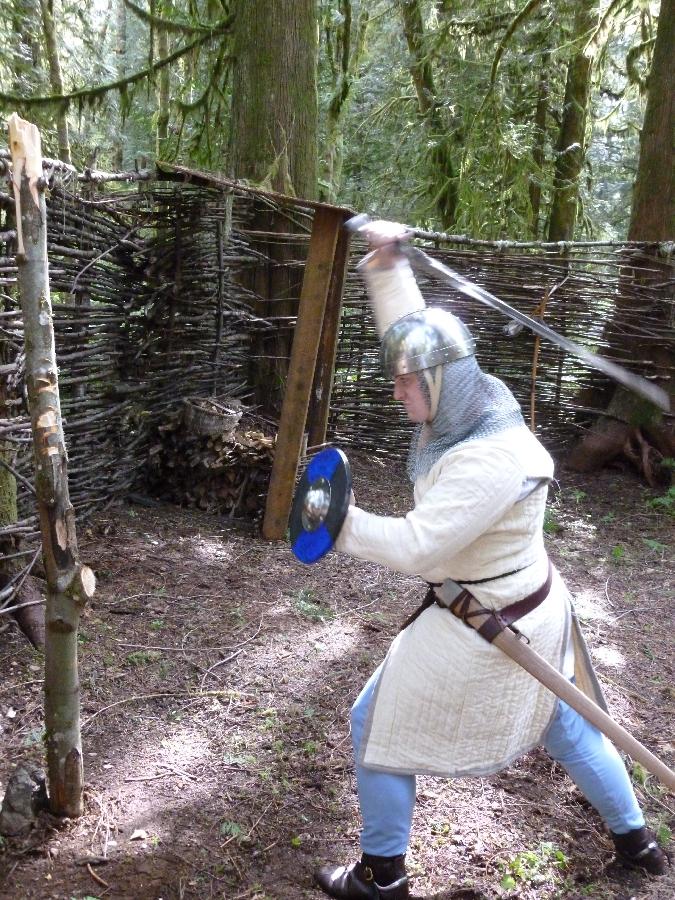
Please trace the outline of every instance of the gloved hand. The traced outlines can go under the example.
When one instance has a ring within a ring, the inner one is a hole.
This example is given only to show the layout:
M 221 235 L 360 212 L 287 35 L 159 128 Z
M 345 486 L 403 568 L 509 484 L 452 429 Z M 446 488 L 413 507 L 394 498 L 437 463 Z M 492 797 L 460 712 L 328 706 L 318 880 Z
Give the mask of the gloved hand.
M 367 265 L 373 265 L 378 268 L 387 268 L 393 265 L 395 261 L 401 257 L 399 246 L 402 241 L 409 240 L 413 232 L 404 224 L 382 220 L 370 220 L 367 214 L 353 218 L 346 223 L 348 227 L 365 238 L 370 245 L 372 252 L 364 261 Z
M 413 232 L 405 225 L 400 223 L 383 220 L 374 220 L 361 225 L 357 230 L 359 234 L 363 235 L 374 249 L 409 239 Z

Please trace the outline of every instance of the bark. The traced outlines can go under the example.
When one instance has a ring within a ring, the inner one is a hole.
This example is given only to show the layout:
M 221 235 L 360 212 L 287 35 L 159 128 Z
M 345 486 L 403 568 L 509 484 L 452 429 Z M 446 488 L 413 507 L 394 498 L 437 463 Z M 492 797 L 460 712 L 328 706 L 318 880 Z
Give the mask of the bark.
M 449 128 L 443 117 L 437 98 L 437 93 L 430 61 L 426 53 L 422 15 L 419 0 L 399 0 L 404 32 L 411 60 L 410 73 L 418 101 L 418 106 L 431 147 L 429 158 L 431 173 L 430 193 L 443 230 L 449 231 L 455 223 L 459 193 L 459 172 L 454 157 L 455 146 L 458 142 L 455 131 Z
M 328 106 L 326 120 L 326 136 L 323 165 L 321 178 L 322 184 L 321 198 L 335 203 L 340 188 L 344 151 L 343 133 L 345 116 L 350 104 L 353 87 L 365 48 L 369 19 L 369 12 L 365 6 L 361 6 L 357 22 L 353 21 L 351 0 L 341 0 L 340 5 L 343 20 L 335 35 L 336 55 L 336 86 Z
M 588 35 L 597 21 L 597 0 L 578 0 L 575 7 L 574 35 L 580 49 L 571 58 L 568 65 L 563 111 L 557 146 L 552 201 L 549 223 L 548 240 L 553 241 L 573 240 L 575 231 L 579 194 L 579 180 L 585 160 L 586 146 L 586 129 L 592 74 L 593 58 L 590 51 L 585 46 Z
M 537 92 L 537 102 L 535 117 L 534 145 L 532 155 L 534 166 L 533 176 L 530 181 L 529 192 L 532 215 L 532 237 L 537 241 L 540 235 L 541 185 L 545 157 L 546 125 L 549 102 L 549 86 L 548 82 L 550 55 L 547 50 L 542 56 Z
M 11 28 L 15 41 L 15 45 L 11 67 L 13 75 L 13 89 L 19 93 L 26 92 L 26 87 L 31 91 L 38 89 L 40 53 L 40 40 L 39 31 L 40 13 L 37 0 L 15 0 L 12 5 Z
M 159 76 L 157 121 L 156 152 L 157 158 L 161 160 L 167 157 L 169 126 L 170 80 L 170 71 L 168 67 L 162 69 Z M 157 35 L 157 48 L 159 58 L 166 58 L 170 52 L 168 31 L 160 26 Z
M 673 60 L 675 56 L 675 0 L 661 0 L 654 54 L 648 82 L 648 97 L 640 140 L 640 159 L 634 190 L 628 239 L 666 241 L 675 238 L 675 83 L 673 77 Z
M 64 89 L 58 50 L 58 45 L 54 15 L 53 0 L 40 0 L 45 44 L 50 74 L 51 89 L 54 94 L 60 96 L 64 94 Z M 72 164 L 65 104 L 57 107 L 56 119 L 59 149 L 59 159 L 65 163 Z
M 270 186 L 274 190 L 313 200 L 317 194 L 317 100 L 316 77 L 317 53 L 317 24 L 315 0 L 238 0 L 233 31 L 233 51 L 235 58 L 233 84 L 231 167 L 235 177 Z
M 10 118 L 10 135 L 18 222 L 22 222 L 17 257 L 19 290 L 25 330 L 26 376 L 33 440 L 36 492 L 47 586 L 45 665 L 45 724 L 50 807 L 54 814 L 75 817 L 82 813 L 83 771 L 79 716 L 79 691 L 77 639 L 81 606 L 93 595 L 95 583 L 93 573 L 79 561 L 73 508 L 69 498 L 67 475 L 67 458 L 61 417 L 48 272 L 46 236 L 46 213 L 39 134 L 36 128 L 13 114 Z
M 280 192 L 310 199 L 316 199 L 318 163 L 317 142 L 318 120 L 316 78 L 317 52 L 317 21 L 315 0 L 237 0 L 233 32 L 233 52 L 234 58 L 230 174 Z M 247 285 L 260 299 L 253 310 L 260 316 L 296 316 L 300 290 L 300 273 L 287 263 L 303 252 L 289 241 L 260 241 L 258 248 L 271 262 L 267 267 L 260 266 Z M 256 402 L 272 414 L 279 410 L 287 373 L 292 334 L 279 331 L 268 342 L 262 334 L 254 340 L 249 379 L 254 388 Z M 293 228 L 287 219 L 260 207 L 251 229 L 263 232 L 289 232 Z M 272 358 L 256 360 L 261 354 Z
M 115 49 L 116 59 L 116 74 L 118 79 L 123 80 L 127 73 L 127 24 L 125 0 L 117 0 L 116 11 L 116 45 Z M 124 98 L 120 98 L 121 113 L 118 131 L 113 140 L 113 167 L 115 171 L 120 172 L 124 170 L 124 143 L 122 131 L 124 116 Z
M 652 65 L 648 81 L 648 96 L 640 142 L 640 153 L 628 238 L 637 241 L 670 241 L 675 234 L 675 197 L 673 181 L 675 166 L 675 82 L 672 76 L 672 61 L 675 56 L 675 0 L 662 0 Z M 568 465 L 577 470 L 591 471 L 620 456 L 628 458 L 653 486 L 667 477 L 661 460 L 675 457 L 675 427 L 647 402 L 619 387 L 613 394 L 606 414 L 571 453 Z M 668 321 L 668 301 L 673 299 L 673 262 L 660 261 L 653 256 L 648 259 L 649 278 L 636 267 L 627 264 L 618 294 L 615 314 L 605 333 L 613 355 L 649 361 L 657 382 L 671 394 L 671 410 L 675 403 L 674 367 L 672 355 L 672 343 L 666 340 L 646 342 L 635 338 L 626 346 L 623 314 L 635 300 L 634 282 L 660 294 L 664 302 L 654 304 L 649 330 L 666 334 L 673 324 Z

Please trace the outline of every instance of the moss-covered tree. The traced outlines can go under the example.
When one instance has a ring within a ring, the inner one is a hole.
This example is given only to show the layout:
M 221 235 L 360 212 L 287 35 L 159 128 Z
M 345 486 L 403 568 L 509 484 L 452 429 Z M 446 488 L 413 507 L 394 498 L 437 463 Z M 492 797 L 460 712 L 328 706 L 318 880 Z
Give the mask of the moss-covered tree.
M 675 56 L 675 0 L 662 0 L 648 83 L 648 96 L 640 142 L 640 157 L 634 191 L 628 239 L 638 241 L 670 242 L 675 235 L 675 83 L 673 77 L 673 60 Z M 622 388 L 617 388 L 612 395 L 606 414 L 571 453 L 569 464 L 579 471 L 592 471 L 621 455 L 628 456 L 652 484 L 669 477 L 669 469 L 662 464 L 663 460 L 675 458 L 675 433 L 672 420 L 668 423 L 660 413 L 646 401 Z M 668 342 L 659 340 L 659 334 L 673 326 L 666 320 L 667 303 L 663 302 L 652 305 L 654 313 L 641 339 L 633 334 L 627 346 L 622 321 L 624 313 L 636 301 L 635 291 L 628 291 L 628 284 L 642 284 L 645 290 L 644 303 L 653 294 L 672 297 L 672 259 L 659 259 L 655 251 L 647 257 L 633 258 L 634 265 L 628 264 L 625 271 L 626 279 L 618 295 L 616 311 L 605 334 L 613 355 L 626 360 L 638 359 L 648 363 L 657 380 L 671 395 L 671 409 L 675 404 L 675 368 Z M 646 263 L 644 274 L 639 268 Z
M 318 186 L 317 19 L 315 0 L 238 0 L 234 8 L 233 50 L 234 62 L 232 97 L 230 175 L 268 189 L 309 199 L 316 199 Z M 297 270 L 284 265 L 298 250 L 287 240 L 265 239 L 260 248 L 271 260 L 270 266 L 257 274 L 253 289 L 260 300 L 256 311 L 263 316 L 292 316 L 296 315 L 299 286 Z M 251 372 L 257 400 L 268 409 L 278 407 L 283 392 L 291 341 L 291 333 L 276 332 L 272 345 L 257 346 L 254 355 L 264 354 L 270 358 L 257 361 Z M 260 207 L 254 229 L 264 232 L 290 232 L 289 220 Z
M 584 164 L 587 142 L 586 137 L 593 66 L 593 50 L 589 40 L 598 19 L 597 0 L 576 0 L 574 17 L 574 39 L 578 48 L 569 61 L 561 121 L 556 149 L 555 173 L 548 231 L 548 240 L 573 240 L 576 225 L 579 197 L 579 180 Z

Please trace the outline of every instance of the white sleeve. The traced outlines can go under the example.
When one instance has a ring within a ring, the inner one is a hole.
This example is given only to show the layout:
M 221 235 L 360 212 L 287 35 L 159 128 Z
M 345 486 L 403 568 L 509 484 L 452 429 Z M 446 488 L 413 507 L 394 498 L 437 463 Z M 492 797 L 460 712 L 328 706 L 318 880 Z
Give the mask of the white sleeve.
M 512 454 L 492 447 L 481 450 L 479 443 L 453 453 L 441 466 L 437 479 L 411 511 L 403 518 L 378 516 L 351 506 L 335 545 L 336 549 L 362 559 L 378 563 L 407 574 L 416 575 L 433 569 L 468 546 L 495 523 L 518 499 L 524 476 L 522 468 Z

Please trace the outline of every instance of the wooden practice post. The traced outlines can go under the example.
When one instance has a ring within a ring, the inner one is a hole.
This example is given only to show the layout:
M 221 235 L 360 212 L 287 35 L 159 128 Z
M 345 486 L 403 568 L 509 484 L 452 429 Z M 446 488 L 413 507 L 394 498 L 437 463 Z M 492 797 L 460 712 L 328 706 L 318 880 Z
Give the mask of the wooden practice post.
M 26 377 L 33 439 L 36 491 L 47 583 L 45 654 L 45 726 L 50 808 L 55 815 L 78 817 L 83 810 L 83 771 L 80 726 L 77 638 L 81 606 L 94 594 L 95 580 L 93 572 L 79 561 L 73 508 L 69 499 L 67 476 L 67 458 L 61 418 L 52 312 L 49 290 L 44 189 L 40 137 L 37 126 L 20 119 L 15 112 L 8 121 L 16 208 L 18 281 L 25 331 Z
M 345 228 L 341 228 L 339 232 L 332 270 L 315 375 L 308 413 L 308 443 L 310 447 L 319 445 L 325 442 L 334 376 L 343 291 L 349 255 L 349 248 L 351 233 Z
M 262 531 L 264 537 L 271 540 L 282 540 L 286 531 L 298 465 L 300 459 L 310 397 L 314 379 L 326 308 L 331 292 L 336 254 L 345 214 L 342 210 L 319 207 L 315 213 L 304 275 L 278 434 Z

